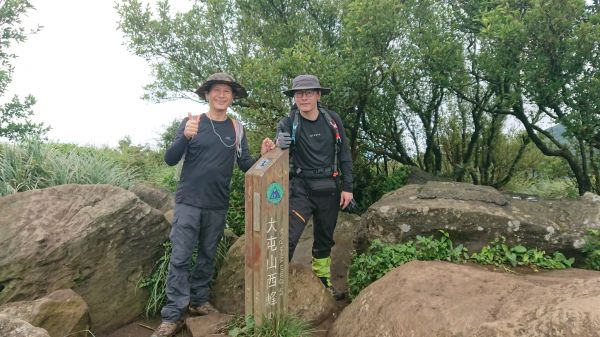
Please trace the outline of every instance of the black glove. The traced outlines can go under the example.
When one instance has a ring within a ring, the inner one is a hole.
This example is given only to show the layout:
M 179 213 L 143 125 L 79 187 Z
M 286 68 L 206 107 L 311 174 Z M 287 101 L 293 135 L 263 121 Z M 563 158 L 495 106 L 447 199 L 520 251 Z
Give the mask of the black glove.
M 290 147 L 291 141 L 291 137 L 289 133 L 287 132 L 281 132 L 277 134 L 276 143 L 277 146 L 282 149 L 286 149 Z
M 342 210 L 348 213 L 358 213 L 358 205 L 357 203 L 353 198 L 346 208 Z

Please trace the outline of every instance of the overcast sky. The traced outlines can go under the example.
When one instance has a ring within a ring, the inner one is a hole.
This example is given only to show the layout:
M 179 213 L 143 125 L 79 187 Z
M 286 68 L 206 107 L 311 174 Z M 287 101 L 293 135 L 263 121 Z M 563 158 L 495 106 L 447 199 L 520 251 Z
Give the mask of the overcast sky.
M 27 26 L 42 25 L 42 30 L 28 38 L 26 42 L 12 49 L 19 57 L 12 62 L 15 68 L 13 80 L 8 92 L 23 97 L 30 93 L 37 98 L 37 103 L 34 107 L 34 120 L 43 122 L 53 128 L 48 135 L 50 140 L 97 146 L 107 145 L 114 146 L 128 134 L 135 144 L 154 144 L 160 132 L 174 119 L 184 118 L 189 111 L 195 114 L 205 110 L 196 102 L 185 100 L 156 104 L 142 100 L 143 86 L 151 81 L 150 69 L 144 60 L 131 54 L 122 44 L 122 33 L 117 30 L 117 17 L 112 0 L 30 0 L 36 8 L 24 20 Z M 176 7 L 189 1 L 175 0 Z M 154 0 L 145 0 L 153 4 Z

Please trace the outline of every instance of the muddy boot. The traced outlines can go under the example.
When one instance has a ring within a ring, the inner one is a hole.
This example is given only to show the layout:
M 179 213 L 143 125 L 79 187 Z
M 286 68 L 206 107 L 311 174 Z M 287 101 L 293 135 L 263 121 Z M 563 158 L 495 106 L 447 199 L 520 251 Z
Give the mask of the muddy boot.
M 331 279 L 326 278 L 322 277 L 324 278 L 319 278 L 325 287 L 330 293 L 334 298 L 337 301 L 341 300 L 345 298 L 345 293 L 337 290 L 333 286 L 330 280 Z
M 345 297 L 344 293 L 339 291 L 333 287 L 331 280 L 331 257 L 324 258 L 318 259 L 313 257 L 312 262 L 312 269 L 315 275 L 320 279 L 324 286 L 331 294 L 335 300 L 341 300 Z
M 216 313 L 220 312 L 213 306 L 208 302 L 206 302 L 206 303 L 199 306 L 196 306 L 190 305 L 189 310 L 190 314 L 202 316 Z
M 176 335 L 181 329 L 183 326 L 183 321 L 171 322 L 167 322 L 163 321 L 156 329 L 152 335 L 150 336 L 153 337 L 172 337 Z

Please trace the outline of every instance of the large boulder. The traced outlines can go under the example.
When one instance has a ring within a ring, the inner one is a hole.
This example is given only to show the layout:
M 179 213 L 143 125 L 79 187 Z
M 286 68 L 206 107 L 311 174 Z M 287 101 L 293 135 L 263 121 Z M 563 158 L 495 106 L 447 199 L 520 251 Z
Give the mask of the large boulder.
M 336 304 L 333 298 L 323 286 L 319 280 L 308 267 L 295 264 L 290 264 L 289 269 L 288 304 L 289 312 L 305 321 L 317 324 L 328 318 L 334 312 Z M 221 269 L 213 287 L 214 306 L 222 312 L 233 314 L 244 314 L 245 300 L 244 294 L 245 262 L 244 256 L 245 236 L 241 236 L 229 250 L 225 263 Z
M 581 257 L 579 249 L 588 228 L 600 227 L 600 202 L 591 197 L 582 198 L 578 200 L 544 200 L 505 195 L 490 187 L 452 182 L 429 182 L 424 185 L 409 185 L 387 194 L 369 208 L 362 218 L 357 250 L 364 251 L 371 240 L 377 239 L 389 243 L 397 243 L 414 239 L 418 235 L 434 235 L 440 228 L 448 231 L 452 240 L 456 243 L 463 243 L 472 252 L 478 250 L 499 236 L 505 236 L 510 244 L 520 243 L 528 247 L 536 247 L 547 252 L 561 251 L 569 256 Z
M 492 272 L 478 266 L 461 265 L 444 262 L 432 262 L 412 261 L 395 269 L 363 290 L 341 314 L 329 332 L 328 337 L 358 337 L 367 336 L 410 337 L 559 337 L 600 337 L 600 273 L 578 269 L 544 272 L 537 274 L 521 275 Z
M 64 185 L 46 189 L 24 192 L 0 198 L 0 264 L 0 304 L 15 301 L 37 299 L 55 290 L 70 288 L 82 296 L 89 307 L 93 328 L 97 331 L 104 331 L 132 320 L 142 313 L 148 294 L 137 287 L 138 280 L 151 270 L 160 253 L 170 227 L 162 213 L 143 202 L 134 194 L 121 188 L 107 185 Z
M 0 314 L 0 336 L 5 337 L 50 337 L 47 331 L 41 328 L 35 327 L 29 323 L 21 319 L 17 318 L 4 314 Z
M 213 304 L 223 313 L 236 314 L 243 314 L 245 305 L 244 290 L 245 292 L 245 258 L 244 254 L 245 246 L 245 235 L 241 235 L 228 250 L 227 255 L 214 283 L 212 289 Z
M 332 282 L 335 288 L 345 292 L 347 289 L 347 274 L 352 258 L 352 252 L 354 248 L 354 242 L 356 238 L 356 234 L 360 224 L 360 216 L 343 212 L 340 212 L 338 218 L 334 235 L 335 244 L 331 251 L 332 263 L 331 269 L 332 277 Z M 308 223 L 297 245 L 292 261 L 294 263 L 310 267 L 312 258 L 313 230 L 313 222 L 311 218 Z
M 169 191 L 164 189 L 151 186 L 147 184 L 142 183 L 138 183 L 131 187 L 129 190 L 135 194 L 143 201 L 152 207 L 157 209 L 164 213 L 166 213 L 174 208 L 175 202 L 174 194 Z
M 330 318 L 336 309 L 336 302 L 332 296 L 325 288 L 319 279 L 313 273 L 311 268 L 304 266 L 295 264 L 291 264 L 289 268 L 288 309 L 290 313 L 306 322 L 317 325 Z
M 4 305 L 0 306 L 0 314 L 4 314 L 21 319 L 37 327 L 45 329 L 51 337 L 62 337 L 67 335 L 75 337 L 84 337 L 88 335 L 85 331 L 90 329 L 90 320 L 88 307 L 83 298 L 70 289 L 58 290 L 40 299 L 33 301 L 27 301 L 11 302 Z

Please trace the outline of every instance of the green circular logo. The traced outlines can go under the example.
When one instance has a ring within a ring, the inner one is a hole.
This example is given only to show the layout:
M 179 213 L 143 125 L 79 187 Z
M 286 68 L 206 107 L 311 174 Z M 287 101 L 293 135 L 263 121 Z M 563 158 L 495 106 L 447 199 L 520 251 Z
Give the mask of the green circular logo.
M 277 204 L 282 200 L 283 196 L 283 189 L 280 183 L 274 182 L 268 187 L 267 192 L 267 198 L 268 202 L 273 204 Z

